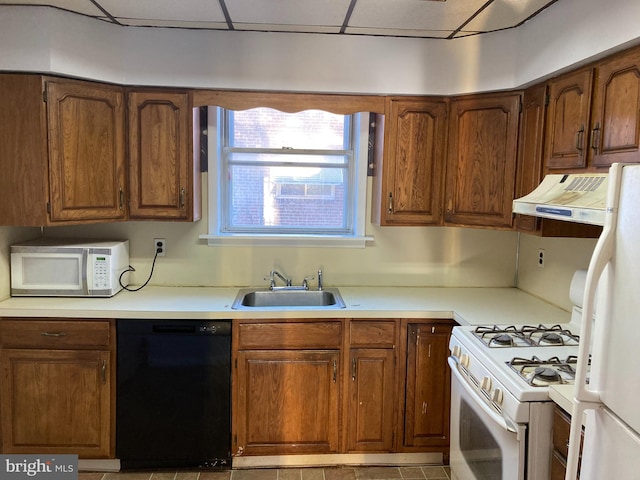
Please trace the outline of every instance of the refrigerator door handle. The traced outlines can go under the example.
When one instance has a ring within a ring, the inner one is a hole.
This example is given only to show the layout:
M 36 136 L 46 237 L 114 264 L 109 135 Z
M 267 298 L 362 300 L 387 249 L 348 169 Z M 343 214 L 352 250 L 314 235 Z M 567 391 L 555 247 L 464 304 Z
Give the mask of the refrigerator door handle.
M 623 164 L 613 164 L 609 171 L 609 181 L 607 197 L 605 221 L 602 233 L 597 242 L 588 267 L 584 290 L 579 350 L 574 387 L 574 400 L 567 458 L 567 466 L 565 480 L 573 480 L 577 479 L 577 473 L 580 450 L 582 429 L 582 422 L 585 410 L 592 410 L 600 407 L 600 391 L 589 389 L 586 380 L 592 334 L 595 297 L 599 281 L 606 267 L 613 257 L 614 250 L 621 182 Z M 603 316 L 599 321 L 605 321 Z

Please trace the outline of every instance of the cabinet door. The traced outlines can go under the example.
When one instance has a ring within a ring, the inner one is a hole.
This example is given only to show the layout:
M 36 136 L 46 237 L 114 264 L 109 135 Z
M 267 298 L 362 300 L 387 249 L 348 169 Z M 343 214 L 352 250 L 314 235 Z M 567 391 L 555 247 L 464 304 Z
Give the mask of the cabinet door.
M 454 99 L 451 104 L 449 131 L 449 151 L 446 176 L 446 203 L 445 222 L 450 224 L 499 227 L 510 228 L 512 224 L 512 201 L 514 196 L 520 100 L 520 94 L 503 94 L 501 95 L 479 95 Z
M 192 145 L 192 113 L 189 107 L 189 95 L 185 92 L 161 91 L 146 92 L 142 91 L 133 91 L 128 94 L 130 193 L 130 219 L 194 220 L 194 202 L 199 203 L 199 196 L 195 199 L 194 184 L 195 170 Z M 199 219 L 199 206 L 195 218 Z
M 0 364 L 2 385 L 1 418 L 3 452 L 11 454 L 46 453 L 77 454 L 82 458 L 108 458 L 112 453 L 110 447 L 110 422 L 111 392 L 109 352 L 103 351 L 3 349 L 0 355 Z
M 339 351 L 284 350 L 280 351 L 238 351 L 237 374 L 237 409 L 234 415 L 234 454 L 263 455 L 305 453 L 334 453 L 338 451 L 339 369 Z
M 597 77 L 594 91 L 593 116 L 591 138 L 591 148 L 593 156 L 592 164 L 597 167 L 607 167 L 616 162 L 640 162 L 640 49 L 636 48 L 599 64 L 597 70 Z
M 121 88 L 102 85 L 57 82 L 49 81 L 47 85 L 47 107 L 49 138 L 50 221 L 123 220 L 126 216 L 124 201 L 125 175 L 124 115 L 123 92 Z
M 542 178 L 543 143 L 546 93 L 547 89 L 545 84 L 540 84 L 523 91 L 523 102 L 522 123 L 520 131 L 520 143 L 516 183 L 515 198 L 519 198 L 533 191 L 539 184 Z M 516 225 L 519 231 L 536 231 L 540 222 L 537 217 L 522 215 L 516 215 Z
M 445 147 L 446 103 L 442 101 L 418 99 L 412 100 L 390 100 L 386 113 L 384 141 L 384 157 L 382 163 L 382 185 L 379 197 L 380 225 L 429 225 L 441 223 L 442 171 Z
M 350 368 L 348 384 L 347 450 L 351 452 L 358 451 L 366 451 L 389 452 L 393 450 L 393 429 L 395 386 L 395 351 L 391 349 L 352 349 L 349 362 Z
M 588 130 L 590 122 L 593 69 L 587 69 L 571 73 L 557 78 L 549 82 L 549 103 L 547 113 L 545 147 L 546 168 L 551 169 L 568 169 L 583 168 L 587 166 L 589 134 Z
M 451 325 L 408 324 L 407 362 L 404 431 L 403 447 L 447 446 L 449 442 L 450 382 L 450 373 L 447 360 L 449 354 L 448 345 Z

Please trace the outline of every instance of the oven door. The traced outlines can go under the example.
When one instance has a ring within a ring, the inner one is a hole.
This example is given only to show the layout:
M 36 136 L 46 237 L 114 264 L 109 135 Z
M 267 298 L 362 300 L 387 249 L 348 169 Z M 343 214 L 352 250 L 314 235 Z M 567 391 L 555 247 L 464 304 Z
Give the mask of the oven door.
M 451 392 L 451 430 L 450 463 L 453 479 L 462 480 L 525 480 L 526 425 L 516 424 L 505 419 L 490 405 L 490 401 L 480 390 L 476 383 L 469 378 L 455 357 L 449 357 L 449 363 L 452 371 Z

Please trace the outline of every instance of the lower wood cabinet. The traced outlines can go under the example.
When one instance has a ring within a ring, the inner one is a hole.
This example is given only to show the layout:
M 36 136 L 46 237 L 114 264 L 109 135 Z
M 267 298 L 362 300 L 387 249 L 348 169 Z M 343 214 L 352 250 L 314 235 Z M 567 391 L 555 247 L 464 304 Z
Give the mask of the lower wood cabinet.
M 564 480 L 566 475 L 567 459 L 569 444 L 571 416 L 561 408 L 556 406 L 554 410 L 553 435 L 553 451 L 551 461 L 551 480 Z M 580 471 L 580 463 L 578 463 L 578 479 Z M 582 444 L 579 451 L 582 452 Z
M 0 319 L 0 387 L 0 422 L 3 454 L 49 453 L 54 454 L 77 454 L 81 458 L 112 458 L 114 453 L 114 401 L 113 334 L 114 324 L 107 320 L 80 320 Z
M 448 340 L 453 322 L 444 320 L 368 319 L 275 319 L 271 320 L 239 320 L 234 325 L 233 343 L 234 369 L 232 435 L 232 455 L 267 455 L 339 453 L 441 452 L 447 458 L 449 443 L 449 399 Z
M 339 393 L 338 374 L 339 354 L 337 350 L 261 350 L 257 351 L 242 351 L 238 353 L 237 379 L 238 393 L 236 431 L 234 438 L 235 454 L 259 455 L 303 453 L 329 453 L 338 451 L 338 421 Z
M 397 401 L 397 372 L 396 365 L 397 321 L 392 319 L 349 321 L 349 354 L 346 378 L 346 441 L 346 452 L 391 452 L 394 448 L 394 414 Z
M 406 326 L 407 338 L 405 397 L 405 405 L 402 444 L 402 451 L 422 451 L 426 448 L 433 447 L 437 450 L 444 448 L 448 451 L 449 442 L 450 400 L 450 372 L 447 361 L 449 354 L 448 344 L 452 328 L 452 324 L 422 323 L 411 323 Z

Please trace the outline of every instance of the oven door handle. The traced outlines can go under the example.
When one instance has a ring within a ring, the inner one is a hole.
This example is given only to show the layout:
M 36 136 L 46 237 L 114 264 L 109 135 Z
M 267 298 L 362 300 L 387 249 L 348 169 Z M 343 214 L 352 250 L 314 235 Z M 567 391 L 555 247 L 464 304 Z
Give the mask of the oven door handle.
M 484 395 L 471 385 L 466 379 L 466 375 L 462 374 L 460 370 L 464 369 L 457 358 L 453 355 L 448 357 L 448 362 L 451 369 L 456 378 L 470 396 L 480 401 L 477 403 L 488 416 L 498 425 L 503 429 L 516 434 L 519 440 L 524 432 L 525 427 L 517 424 L 510 419 L 504 416 L 499 414 L 486 403 L 491 400 L 485 399 Z

